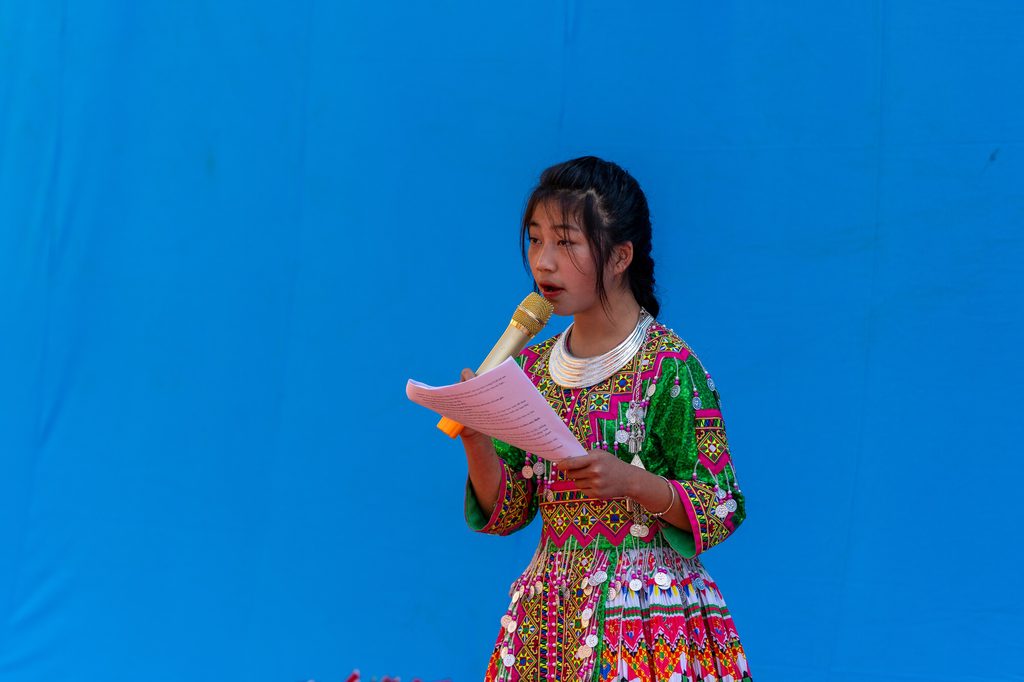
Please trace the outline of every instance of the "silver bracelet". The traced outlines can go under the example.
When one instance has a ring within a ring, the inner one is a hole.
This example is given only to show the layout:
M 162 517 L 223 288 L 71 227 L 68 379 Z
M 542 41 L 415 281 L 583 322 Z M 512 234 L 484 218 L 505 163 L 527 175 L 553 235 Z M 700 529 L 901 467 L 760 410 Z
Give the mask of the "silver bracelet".
M 655 513 L 648 511 L 649 515 L 657 518 L 661 518 L 665 514 L 669 512 L 674 506 L 676 499 L 676 493 L 674 485 L 663 476 L 659 476 L 669 486 L 671 498 L 669 506 L 664 511 Z

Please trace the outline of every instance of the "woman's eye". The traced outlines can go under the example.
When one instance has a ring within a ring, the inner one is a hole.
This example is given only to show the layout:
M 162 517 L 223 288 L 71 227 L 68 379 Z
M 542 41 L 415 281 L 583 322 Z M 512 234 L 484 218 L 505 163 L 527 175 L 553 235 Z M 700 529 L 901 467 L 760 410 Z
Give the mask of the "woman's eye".
M 528 242 L 531 244 L 538 244 L 540 240 L 538 238 L 534 237 L 530 236 L 532 237 L 528 237 Z
M 559 240 L 558 245 L 567 247 L 573 245 L 573 242 L 569 240 Z

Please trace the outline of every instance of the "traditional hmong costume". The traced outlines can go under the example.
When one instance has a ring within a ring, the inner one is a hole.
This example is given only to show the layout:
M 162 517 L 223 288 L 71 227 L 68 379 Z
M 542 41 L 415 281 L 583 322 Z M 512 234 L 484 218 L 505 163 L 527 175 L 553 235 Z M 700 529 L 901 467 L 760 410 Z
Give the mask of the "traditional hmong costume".
M 698 554 L 728 537 L 745 518 L 744 502 L 731 461 L 717 392 L 710 376 L 684 341 L 643 313 L 634 352 L 606 378 L 591 385 L 571 385 L 558 363 L 567 355 L 562 335 L 530 347 L 517 356 L 519 364 L 585 447 L 600 447 L 669 480 L 686 512 L 693 531 L 684 531 L 659 520 L 628 499 L 590 499 L 548 463 L 500 441 L 494 441 L 503 466 L 497 504 L 488 518 L 482 510 L 468 485 L 465 517 L 474 530 L 503 536 L 527 526 L 540 509 L 543 524 L 539 546 L 527 569 L 510 587 L 510 602 L 486 672 L 486 680 L 518 681 L 589 680 L 740 682 L 751 679 L 741 643 L 720 591 L 699 560 Z

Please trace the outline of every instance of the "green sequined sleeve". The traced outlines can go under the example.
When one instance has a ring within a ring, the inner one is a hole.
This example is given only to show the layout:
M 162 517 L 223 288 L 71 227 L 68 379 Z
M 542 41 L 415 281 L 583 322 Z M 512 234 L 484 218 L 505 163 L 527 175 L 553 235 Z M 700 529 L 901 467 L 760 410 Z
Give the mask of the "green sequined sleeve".
M 467 479 L 465 502 L 465 514 L 468 525 L 475 531 L 499 535 L 506 535 L 527 526 L 535 517 L 538 507 L 535 495 L 535 478 L 526 479 L 521 472 L 525 459 L 525 453 L 521 450 L 498 440 L 494 440 L 495 449 L 502 462 L 502 470 L 497 503 L 489 517 L 482 508 L 472 488 L 471 482 Z
M 492 513 L 488 516 L 482 508 L 472 488 L 471 482 L 467 479 L 465 501 L 465 517 L 470 528 L 479 532 L 500 535 L 506 535 L 527 526 L 536 515 L 538 508 L 535 492 L 536 478 L 524 478 L 521 472 L 526 460 L 524 451 L 494 438 L 495 450 L 502 462 L 502 470 L 496 506 Z M 515 360 L 522 366 L 525 359 L 521 353 Z
M 744 520 L 746 513 L 744 499 L 739 487 L 728 444 L 718 394 L 713 381 L 695 355 L 685 349 L 678 353 L 668 353 L 661 358 L 662 369 L 655 394 L 652 398 L 648 436 L 643 453 L 644 464 L 654 473 L 666 476 L 675 487 L 691 525 L 690 532 L 670 525 L 663 527 L 662 533 L 671 546 L 683 556 L 692 557 L 725 540 Z

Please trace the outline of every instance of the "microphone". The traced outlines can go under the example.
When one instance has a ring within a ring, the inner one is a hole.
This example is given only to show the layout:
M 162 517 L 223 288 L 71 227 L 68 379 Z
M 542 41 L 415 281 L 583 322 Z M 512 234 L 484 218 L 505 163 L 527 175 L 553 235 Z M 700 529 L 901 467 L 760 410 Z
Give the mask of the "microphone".
M 476 371 L 478 375 L 496 367 L 508 358 L 516 355 L 525 348 L 529 341 L 543 328 L 553 313 L 553 304 L 537 293 L 530 293 L 519 305 L 513 315 L 510 324 Z M 463 425 L 443 416 L 436 426 L 451 438 L 457 437 L 463 430 Z

